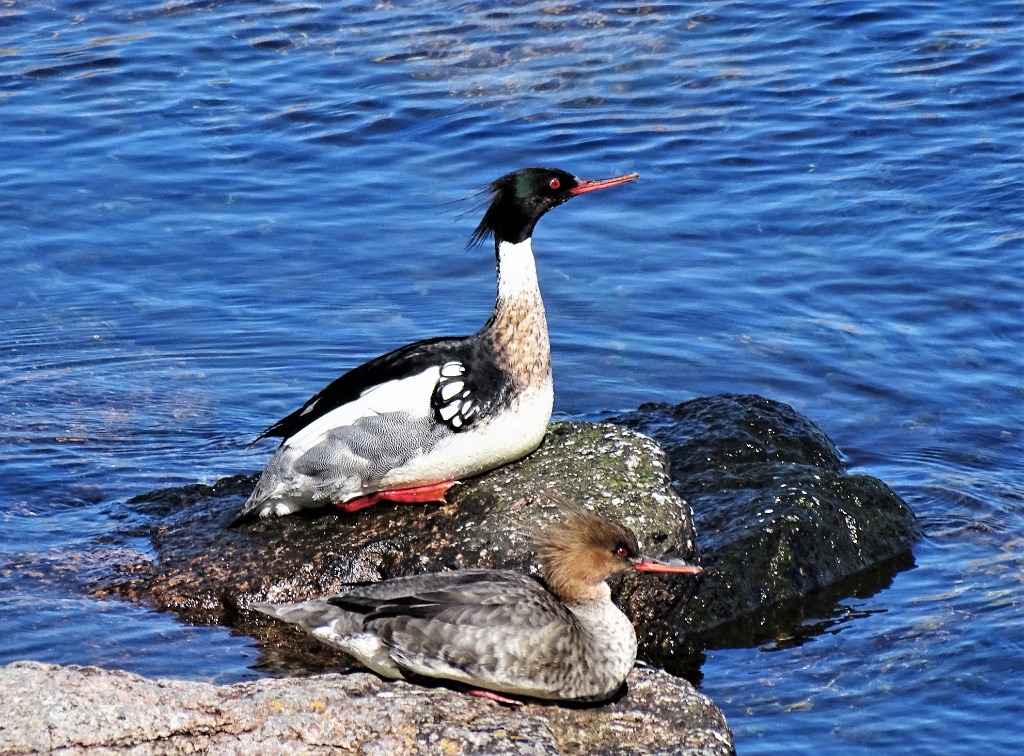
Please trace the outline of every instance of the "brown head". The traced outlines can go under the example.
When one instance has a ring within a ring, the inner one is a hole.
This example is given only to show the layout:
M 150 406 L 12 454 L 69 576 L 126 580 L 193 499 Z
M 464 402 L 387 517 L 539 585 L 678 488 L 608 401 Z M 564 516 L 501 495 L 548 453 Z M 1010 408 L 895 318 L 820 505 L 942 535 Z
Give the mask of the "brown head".
M 641 553 L 635 536 L 631 530 L 595 512 L 579 507 L 562 507 L 563 515 L 560 521 L 548 527 L 537 539 L 538 554 L 544 578 L 552 592 L 566 603 L 580 603 L 598 598 L 607 593 L 605 581 L 612 576 L 631 569 L 642 571 L 696 574 L 701 572 L 701 568 L 681 561 L 660 561 L 645 556 Z

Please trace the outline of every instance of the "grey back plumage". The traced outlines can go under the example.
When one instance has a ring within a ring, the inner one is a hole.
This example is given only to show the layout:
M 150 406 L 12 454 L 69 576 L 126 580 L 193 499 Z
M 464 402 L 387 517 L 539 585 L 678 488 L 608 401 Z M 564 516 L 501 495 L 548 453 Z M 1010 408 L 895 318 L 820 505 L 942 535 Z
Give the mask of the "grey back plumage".
M 379 655 L 384 652 L 402 677 L 412 674 L 449 679 L 517 695 L 564 700 L 594 700 L 606 697 L 620 685 L 625 673 L 615 668 L 602 675 L 601 649 L 608 639 L 595 637 L 572 612 L 535 579 L 512 571 L 468 570 L 402 578 L 357 588 L 329 599 L 290 605 L 256 604 L 253 608 L 297 625 L 327 642 L 353 654 L 370 667 L 382 672 Z M 628 657 L 628 667 L 632 667 L 635 641 Z

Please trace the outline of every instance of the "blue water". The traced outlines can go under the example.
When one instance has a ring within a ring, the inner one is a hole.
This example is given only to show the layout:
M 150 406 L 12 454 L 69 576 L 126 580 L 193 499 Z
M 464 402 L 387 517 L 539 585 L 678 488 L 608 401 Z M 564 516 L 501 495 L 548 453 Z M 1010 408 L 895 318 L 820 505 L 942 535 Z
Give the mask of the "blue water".
M 755 392 L 791 404 L 818 422 L 842 448 L 853 468 L 886 479 L 919 513 L 926 536 L 914 549 L 916 566 L 873 595 L 842 600 L 808 640 L 708 651 L 701 686 L 726 711 L 740 754 L 1013 753 L 1024 734 L 1024 334 L 1024 56 L 1024 16 L 1020 2 L 724 2 L 711 4 L 547 3 L 92 2 L 48 4 L 11 0 L 0 13 L 0 391 L 0 635 L 0 662 L 28 658 L 224 682 L 254 678 L 258 652 L 251 640 L 223 628 L 187 627 L 141 606 L 83 598 L 94 569 L 135 555 L 103 552 L 103 537 L 126 522 L 125 500 L 144 491 L 260 469 L 269 447 L 245 448 L 249 440 L 347 367 L 417 337 L 474 331 L 490 312 L 494 283 L 490 253 L 463 249 L 477 218 L 469 196 L 488 181 L 519 166 L 552 164 L 591 178 L 639 170 L 640 182 L 572 201 L 542 220 L 534 239 L 553 339 L 558 417 L 597 419 L 651 400 L 674 402 L 721 392 Z

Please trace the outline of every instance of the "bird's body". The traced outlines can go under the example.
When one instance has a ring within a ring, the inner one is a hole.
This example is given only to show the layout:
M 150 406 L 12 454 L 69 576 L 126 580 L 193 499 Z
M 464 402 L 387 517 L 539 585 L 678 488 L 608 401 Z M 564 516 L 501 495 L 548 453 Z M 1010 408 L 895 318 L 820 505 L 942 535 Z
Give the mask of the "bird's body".
M 531 243 L 534 224 L 546 211 L 578 194 L 632 180 L 637 174 L 597 181 L 578 179 L 560 170 L 534 168 L 508 174 L 492 184 L 490 205 L 473 238 L 475 242 L 494 235 L 499 287 L 492 315 L 481 330 L 468 337 L 443 337 L 416 342 L 376 358 L 344 374 L 259 437 L 280 436 L 283 440 L 237 518 L 288 514 L 299 509 L 333 504 L 352 512 L 383 498 L 399 501 L 443 499 L 443 491 L 454 482 L 523 457 L 539 445 L 551 416 L 553 397 L 549 339 Z
M 357 588 L 333 598 L 290 604 L 255 604 L 255 610 L 297 625 L 328 644 L 339 647 L 382 676 L 393 678 L 420 676 L 450 680 L 501 694 L 551 700 L 596 701 L 605 699 L 618 690 L 635 661 L 637 642 L 632 623 L 612 602 L 605 578 L 627 569 L 696 573 L 699 567 L 661 562 L 640 556 L 635 538 L 628 529 L 582 508 L 571 513 L 561 527 L 544 535 L 539 544 L 544 583 L 514 571 L 477 569 L 406 577 Z

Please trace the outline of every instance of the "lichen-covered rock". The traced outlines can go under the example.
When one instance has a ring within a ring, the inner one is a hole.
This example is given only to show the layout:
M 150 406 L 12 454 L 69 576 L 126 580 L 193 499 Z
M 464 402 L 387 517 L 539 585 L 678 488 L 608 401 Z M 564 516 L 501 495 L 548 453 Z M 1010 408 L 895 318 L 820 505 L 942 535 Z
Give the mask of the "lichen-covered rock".
M 807 595 L 908 551 L 919 532 L 913 513 L 893 491 L 875 477 L 847 474 L 836 448 L 819 427 L 787 405 L 756 396 L 719 395 L 677 405 L 649 404 L 614 420 L 654 437 L 669 455 L 674 486 L 695 512 L 704 577 L 698 597 L 673 606 L 666 614 L 664 634 L 711 629 L 787 599 Z M 672 653 L 667 639 L 660 652 Z
M 720 711 L 686 682 L 659 671 L 639 667 L 628 676 L 628 692 L 614 703 L 598 708 L 566 708 L 535 703 L 512 709 L 440 687 L 428 688 L 400 682 L 386 682 L 371 674 L 330 674 L 298 679 L 267 679 L 227 686 L 176 680 L 152 680 L 131 673 L 87 667 L 20 662 L 0 668 L 0 752 L 11 755 L 36 753 L 207 754 L 431 754 L 547 755 L 552 754 L 690 754 L 694 756 L 725 756 L 733 752 L 731 736 Z
M 119 565 L 120 575 L 106 575 L 93 590 L 96 595 L 121 595 L 169 610 L 192 622 L 230 622 L 262 624 L 247 613 L 233 614 L 254 600 L 279 602 L 312 598 L 341 591 L 345 583 L 380 580 L 409 574 L 470 567 L 505 568 L 537 572 L 531 539 L 537 526 L 558 516 L 552 496 L 588 504 L 632 528 L 649 555 L 694 558 L 696 541 L 690 511 L 670 486 L 663 452 L 651 439 L 624 428 L 608 424 L 560 423 L 551 427 L 540 449 L 526 458 L 451 489 L 446 505 L 381 504 L 353 515 L 326 510 L 228 526 L 255 481 L 244 476 L 226 479 L 213 486 L 191 486 L 146 494 L 132 502 L 150 522 L 156 560 Z M 695 591 L 695 579 L 629 574 L 617 583 L 617 596 L 643 630 L 644 618 L 660 610 L 634 598 L 641 584 L 678 602 Z

